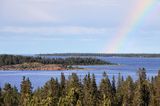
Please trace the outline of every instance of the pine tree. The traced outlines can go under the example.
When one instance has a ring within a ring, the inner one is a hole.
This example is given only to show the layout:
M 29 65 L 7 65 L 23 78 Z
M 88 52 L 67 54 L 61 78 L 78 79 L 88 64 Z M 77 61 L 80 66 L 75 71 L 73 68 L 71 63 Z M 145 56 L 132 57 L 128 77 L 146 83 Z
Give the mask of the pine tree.
M 124 93 L 123 88 L 123 79 L 120 73 L 119 72 L 117 84 L 116 98 L 116 103 L 118 106 L 122 105 L 123 98 L 124 94 L 123 91 Z
M 75 106 L 77 103 L 79 98 L 79 94 L 78 89 L 74 88 L 71 88 L 67 96 L 66 97 L 67 104 L 70 106 Z
M 51 78 L 44 86 L 43 90 L 42 88 L 43 95 L 42 93 L 43 97 L 43 103 L 41 104 L 47 105 L 48 104 L 50 106 L 57 106 L 59 100 L 60 94 L 60 86 L 57 79 L 56 80 L 53 78 Z
M 112 104 L 110 100 L 111 99 L 108 99 L 105 95 L 102 103 L 102 106 L 112 106 Z
M 30 105 L 30 103 L 32 96 L 32 88 L 31 83 L 28 77 L 27 80 L 24 76 L 23 79 L 21 83 L 21 92 L 20 90 L 21 94 L 21 105 L 23 106 L 27 106 L 29 103 Z
M 155 80 L 155 83 L 153 83 L 154 90 L 153 93 L 155 93 L 151 96 L 154 96 L 152 98 L 152 102 L 153 102 L 155 106 L 159 106 L 160 104 L 160 71 L 158 71 L 158 75 Z
M 12 86 L 8 83 L 6 84 L 5 85 L 5 86 L 3 90 L 3 98 L 4 106 L 18 106 L 19 101 L 18 103 L 19 100 L 18 97 L 18 92 L 16 88 L 14 87 L 15 88 L 11 87 Z
M 128 76 L 125 82 L 124 83 L 123 88 L 124 92 L 123 101 L 123 105 L 126 106 L 131 106 L 133 102 L 133 100 L 134 94 L 133 96 L 134 92 L 134 84 L 132 79 L 131 76 Z
M 67 106 L 76 106 L 76 105 L 78 101 L 82 103 L 82 98 L 83 100 L 82 95 L 82 89 L 80 85 L 81 85 L 78 77 L 77 74 L 73 73 L 72 74 L 70 77 L 69 82 L 68 80 L 67 90 L 68 94 L 66 95 L 65 99 L 63 99 L 65 102 Z
M 18 106 L 19 104 L 20 99 L 20 95 L 17 88 L 14 86 L 13 89 L 13 96 L 14 100 L 13 98 L 14 106 Z
M 98 100 L 98 91 L 96 83 L 95 75 L 93 74 L 92 74 L 91 87 L 91 95 L 90 93 L 91 97 L 91 106 L 96 106 L 98 103 L 97 104 Z
M 1 87 L 0 88 L 0 104 L 3 104 L 3 100 Z
M 83 88 L 84 96 L 83 103 L 84 101 L 83 105 L 84 104 L 87 106 L 91 106 L 92 99 L 91 98 L 91 80 L 90 73 L 87 73 L 89 74 L 85 76 L 83 80 L 83 83 L 84 87 Z
M 111 103 L 111 100 L 113 102 L 112 88 L 110 81 L 106 73 L 104 73 L 103 76 L 103 78 L 100 83 L 100 94 L 101 98 L 100 101 L 105 102 L 106 102 L 106 98 L 108 103 L 108 99 Z M 104 104 L 103 102 L 102 104 Z
M 150 100 L 150 93 L 149 84 L 147 80 L 146 79 L 146 72 L 144 68 L 143 69 L 139 69 L 138 73 L 139 77 L 139 79 L 137 83 L 137 86 L 135 91 L 134 102 L 134 106 L 149 106 Z
M 116 88 L 115 81 L 116 83 L 115 79 L 115 76 L 113 76 L 112 79 L 112 92 L 113 98 L 115 96 L 116 92 Z
M 41 94 L 42 90 L 39 88 L 37 88 L 34 92 L 32 99 L 30 102 L 30 105 L 33 106 L 42 106 L 42 102 L 41 104 L 42 101 L 42 97 Z
M 66 80 L 64 74 L 65 73 L 61 73 L 61 77 L 60 88 L 60 94 L 61 96 L 65 96 L 66 92 Z

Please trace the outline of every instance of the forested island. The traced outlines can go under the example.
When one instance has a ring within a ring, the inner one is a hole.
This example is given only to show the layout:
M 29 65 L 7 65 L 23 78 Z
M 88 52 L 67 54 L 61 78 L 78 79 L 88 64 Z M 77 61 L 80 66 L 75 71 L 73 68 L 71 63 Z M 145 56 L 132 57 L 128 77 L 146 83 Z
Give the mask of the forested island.
M 69 70 L 76 69 L 80 69 L 82 68 L 74 67 L 72 66 L 75 65 L 113 65 L 113 63 L 112 63 L 98 59 L 89 57 L 84 58 L 78 57 L 59 58 L 47 58 L 38 56 L 29 56 L 11 55 L 0 55 L 0 70 Z
M 141 57 L 152 58 L 156 58 L 160 57 L 160 54 L 143 54 L 145 53 L 142 54 L 138 53 L 140 54 L 136 53 L 132 53 L 124 54 L 126 53 L 113 54 L 99 53 L 55 53 L 53 54 L 37 54 L 37 56 L 83 56 L 92 57 L 97 56 L 102 57 L 100 56 L 105 57 Z
M 147 79 L 146 72 L 144 68 L 143 69 L 139 69 L 138 74 L 138 78 L 135 82 L 130 75 L 125 80 L 124 77 L 119 74 L 118 77 L 117 81 L 115 81 L 115 76 L 113 76 L 112 80 L 110 80 L 105 72 L 103 73 L 103 77 L 98 85 L 96 83 L 96 79 L 94 74 L 90 75 L 89 73 L 82 79 L 80 79 L 76 73 L 72 73 L 67 79 L 63 73 L 62 72 L 61 77 L 59 80 L 56 78 L 51 78 L 47 83 L 46 81 L 45 85 L 33 91 L 32 85 L 30 80 L 27 78 L 23 77 L 23 79 L 20 85 L 21 89 L 18 91 L 16 87 L 8 83 L 5 84 L 4 88 L 0 89 L 0 105 L 3 106 L 160 106 L 160 70 L 157 76 L 150 78 L 152 79 Z

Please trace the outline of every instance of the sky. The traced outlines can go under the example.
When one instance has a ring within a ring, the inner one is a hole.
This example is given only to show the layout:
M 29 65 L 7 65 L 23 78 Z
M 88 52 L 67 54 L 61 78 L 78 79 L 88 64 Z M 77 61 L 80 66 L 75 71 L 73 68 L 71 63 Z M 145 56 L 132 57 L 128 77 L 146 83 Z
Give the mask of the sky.
M 137 13 L 137 18 L 140 18 L 139 21 L 131 22 L 137 25 L 129 26 L 128 25 L 124 26 L 125 21 L 128 17 L 132 15 L 133 10 L 137 8 L 136 5 L 141 1 L 141 5 L 145 4 L 145 0 L 0 0 L 0 54 L 30 54 L 49 53 L 160 53 L 160 0 L 150 0 L 154 1 L 153 5 L 146 7 L 147 11 L 143 17 L 138 17 L 138 11 L 135 11 L 135 17 Z M 112 42 L 123 28 L 122 27 L 130 28 L 130 32 L 125 34 L 123 39 L 118 43 L 114 46 Z M 115 49 L 111 52 L 108 49 L 114 47 Z M 140 13 L 143 14 L 143 11 Z

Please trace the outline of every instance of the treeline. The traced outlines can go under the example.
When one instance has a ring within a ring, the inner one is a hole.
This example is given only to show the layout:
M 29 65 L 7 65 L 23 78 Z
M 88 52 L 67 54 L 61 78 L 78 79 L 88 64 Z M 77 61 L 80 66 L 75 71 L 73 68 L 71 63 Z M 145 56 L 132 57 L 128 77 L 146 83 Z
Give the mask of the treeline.
M 83 58 L 77 57 L 61 58 L 46 58 L 38 57 L 28 56 L 12 55 L 0 55 L 0 66 L 7 65 L 12 65 L 25 63 L 38 62 L 44 64 L 57 64 L 72 65 L 89 65 L 104 64 L 110 64 L 112 63 L 108 62 L 98 59 L 94 58 Z
M 66 79 L 64 74 L 62 72 L 60 80 L 52 78 L 42 87 L 37 89 L 33 92 L 31 83 L 29 79 L 24 77 L 21 83 L 21 88 L 19 93 L 17 89 L 18 88 L 14 87 L 13 87 L 9 84 L 5 84 L 4 88 L 0 90 L 0 102 L 1 106 L 160 106 L 160 71 L 157 76 L 150 78 L 152 79 L 147 79 L 145 69 L 140 69 L 138 72 L 138 79 L 134 82 L 131 76 L 128 76 L 125 80 L 119 73 L 118 79 L 116 82 L 114 75 L 112 80 L 110 80 L 105 72 L 103 73 L 103 77 L 98 85 L 96 83 L 96 79 L 94 74 L 90 75 L 90 74 L 86 75 L 83 80 L 78 77 L 75 73 L 73 73 Z
M 102 57 L 100 56 L 105 57 L 160 57 L 160 54 L 135 54 L 137 53 L 133 54 L 135 53 L 125 54 L 113 54 L 99 53 L 56 53 L 54 54 L 37 54 L 37 56 L 86 56 L 90 57 L 94 56 L 92 57 L 97 56 L 99 56 Z

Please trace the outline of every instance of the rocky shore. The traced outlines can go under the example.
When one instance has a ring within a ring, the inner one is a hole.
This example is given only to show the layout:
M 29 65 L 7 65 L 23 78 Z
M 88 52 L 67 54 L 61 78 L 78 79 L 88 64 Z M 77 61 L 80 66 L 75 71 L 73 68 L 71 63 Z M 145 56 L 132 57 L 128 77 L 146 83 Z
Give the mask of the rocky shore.
M 65 66 L 60 64 L 48 64 L 34 63 L 25 63 L 21 64 L 11 65 L 0 66 L 0 70 L 7 70 L 5 71 L 10 70 L 50 70 L 48 71 L 57 70 L 70 70 L 68 69 L 72 70 L 77 69 L 81 69 L 79 68 L 75 68 L 71 66 L 67 67 L 69 66 Z

